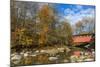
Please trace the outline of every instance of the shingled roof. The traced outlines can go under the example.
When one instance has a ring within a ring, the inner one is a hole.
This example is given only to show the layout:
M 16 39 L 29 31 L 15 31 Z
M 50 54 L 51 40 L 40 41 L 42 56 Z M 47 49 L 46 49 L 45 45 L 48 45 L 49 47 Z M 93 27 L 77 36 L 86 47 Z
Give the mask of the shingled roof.
M 73 38 L 73 42 L 76 43 L 88 43 L 92 41 L 93 37 L 92 38 L 93 34 L 81 34 L 79 35 L 74 35 Z

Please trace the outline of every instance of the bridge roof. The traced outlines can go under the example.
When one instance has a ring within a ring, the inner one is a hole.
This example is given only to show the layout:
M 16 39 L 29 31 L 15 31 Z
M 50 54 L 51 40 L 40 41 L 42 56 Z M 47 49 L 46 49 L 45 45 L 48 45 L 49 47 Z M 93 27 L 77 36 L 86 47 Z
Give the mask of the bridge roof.
M 76 43 L 82 43 L 86 42 L 87 43 L 91 41 L 92 37 L 93 36 L 74 36 L 73 38 L 73 42 Z

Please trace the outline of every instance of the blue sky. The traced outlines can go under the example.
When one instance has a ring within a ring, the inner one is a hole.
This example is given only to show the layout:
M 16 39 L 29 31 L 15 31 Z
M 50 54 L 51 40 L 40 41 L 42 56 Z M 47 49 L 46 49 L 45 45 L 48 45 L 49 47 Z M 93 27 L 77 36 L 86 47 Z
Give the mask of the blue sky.
M 80 20 L 84 17 L 90 17 L 95 18 L 95 6 L 85 5 L 78 5 L 72 4 L 74 5 L 70 4 L 56 4 L 55 6 L 60 15 L 66 19 L 68 19 L 71 24 L 73 24 Z
M 86 5 L 72 4 L 66 4 L 54 3 L 50 3 L 50 6 L 54 7 L 58 12 L 60 17 L 60 19 L 61 21 L 66 19 L 72 24 L 74 24 L 78 21 L 85 17 L 90 17 L 95 18 L 95 6 L 91 5 Z M 48 5 L 48 3 L 40 3 L 42 2 L 36 4 L 38 4 L 37 7 L 38 5 L 40 9 L 43 5 Z M 27 14 L 31 16 L 32 15 L 28 12 Z M 35 3 L 29 2 L 30 3 L 34 4 Z M 20 7 L 19 4 L 18 6 Z

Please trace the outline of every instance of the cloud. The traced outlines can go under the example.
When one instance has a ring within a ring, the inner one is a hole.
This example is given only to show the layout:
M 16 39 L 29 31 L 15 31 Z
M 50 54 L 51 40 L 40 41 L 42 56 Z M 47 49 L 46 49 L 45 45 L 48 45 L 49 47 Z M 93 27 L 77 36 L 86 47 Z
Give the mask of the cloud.
M 66 8 L 64 11 L 65 16 L 63 16 L 71 22 L 71 24 L 75 24 L 76 22 L 80 20 L 84 17 L 94 17 L 95 16 L 95 12 L 94 8 L 88 8 L 84 9 L 83 7 L 85 6 L 79 6 L 81 5 L 77 6 L 74 8 Z
M 67 14 L 70 15 L 74 14 L 74 11 L 72 9 L 68 8 L 64 10 L 64 14 L 67 15 Z

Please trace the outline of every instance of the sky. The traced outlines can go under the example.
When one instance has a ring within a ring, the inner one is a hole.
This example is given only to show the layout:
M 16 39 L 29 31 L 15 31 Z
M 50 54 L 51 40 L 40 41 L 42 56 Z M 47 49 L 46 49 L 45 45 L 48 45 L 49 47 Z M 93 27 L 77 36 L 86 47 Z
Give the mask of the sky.
M 68 4 L 56 4 L 56 6 L 55 6 L 60 15 L 66 19 L 68 19 L 68 20 L 71 24 L 75 24 L 76 22 L 80 20 L 84 17 L 90 17 L 95 18 L 95 6 L 86 5 L 82 5 Z
M 68 4 L 54 3 L 50 3 L 49 2 L 50 6 L 56 7 L 54 8 L 58 11 L 59 15 L 60 17 L 61 15 L 60 19 L 61 21 L 67 19 L 70 23 L 71 24 L 73 25 L 74 24 L 80 20 L 85 17 L 90 17 L 95 18 L 95 6 L 91 5 L 86 5 L 72 4 Z M 35 3 L 39 4 L 36 6 L 43 7 L 41 6 L 46 5 L 49 3 L 39 2 L 41 3 L 37 2 L 25 2 L 31 4 L 37 4 Z M 19 2 L 17 2 L 20 3 L 21 5 L 22 1 L 21 3 Z M 30 10 L 32 10 L 31 8 Z M 19 7 L 20 7 L 20 6 L 19 5 Z M 29 15 L 29 12 L 28 13 Z M 31 15 L 31 14 L 30 13 L 30 15 Z

